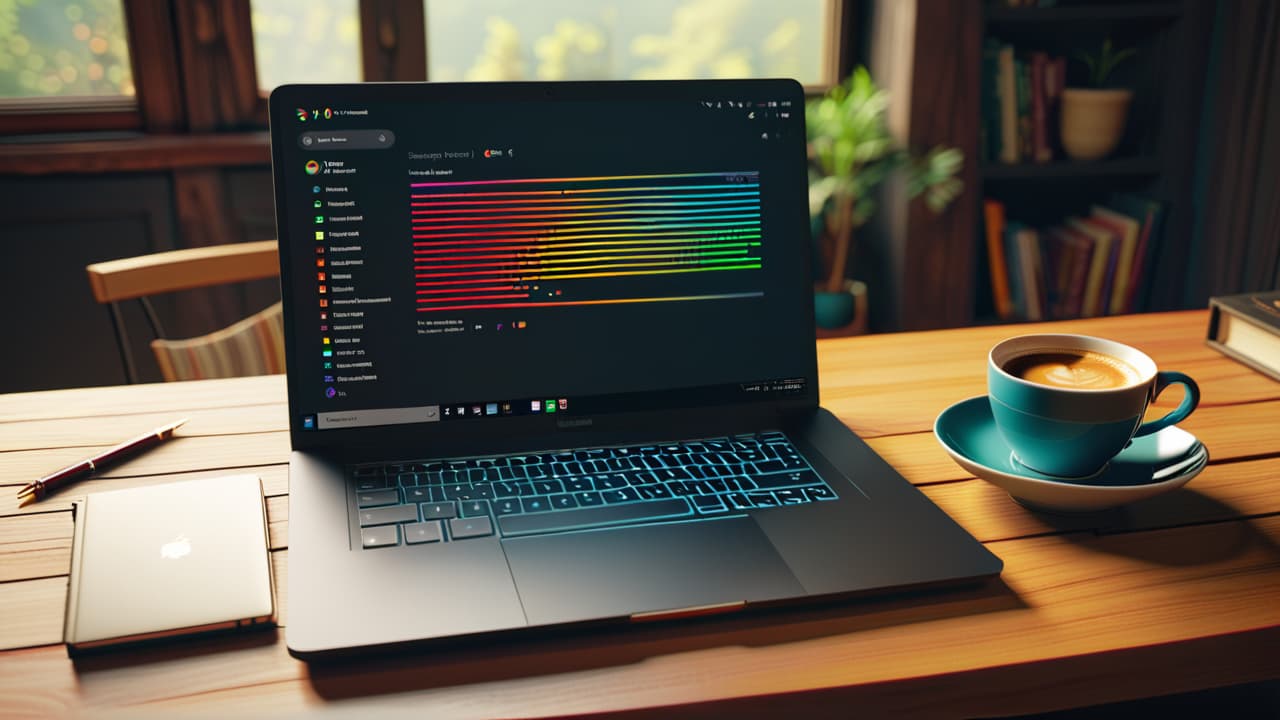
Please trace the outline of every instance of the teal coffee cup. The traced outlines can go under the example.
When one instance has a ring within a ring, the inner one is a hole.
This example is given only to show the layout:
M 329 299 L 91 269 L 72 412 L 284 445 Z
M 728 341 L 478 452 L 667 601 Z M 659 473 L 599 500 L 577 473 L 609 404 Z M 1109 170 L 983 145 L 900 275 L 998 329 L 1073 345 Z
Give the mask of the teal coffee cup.
M 1118 342 L 1083 335 L 1039 334 L 1013 337 L 993 346 L 988 357 L 989 400 L 998 432 L 1012 450 L 1014 461 L 1040 473 L 1067 478 L 1087 478 L 1097 475 L 1134 437 L 1151 434 L 1185 419 L 1199 404 L 1199 386 L 1184 373 L 1157 370 L 1155 362 L 1143 352 Z M 1165 388 L 1173 384 L 1184 385 L 1184 397 L 1178 407 L 1160 419 L 1142 423 L 1146 408 Z

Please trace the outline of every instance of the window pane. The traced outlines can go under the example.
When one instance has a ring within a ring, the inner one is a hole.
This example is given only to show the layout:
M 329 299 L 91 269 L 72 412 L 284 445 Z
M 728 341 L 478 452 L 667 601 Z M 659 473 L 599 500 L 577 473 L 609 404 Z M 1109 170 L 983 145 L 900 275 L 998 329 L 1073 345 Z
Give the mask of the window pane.
M 282 84 L 300 82 L 356 82 L 362 79 L 357 0 L 252 0 L 251 15 L 259 86 L 268 90 Z
M 121 0 L 0 0 L 0 98 L 135 95 Z
M 807 85 L 829 84 L 827 28 L 831 0 L 544 0 L 535 3 L 525 0 L 427 0 L 426 9 L 429 78 L 438 81 L 479 80 L 562 80 L 690 78 L 791 77 Z

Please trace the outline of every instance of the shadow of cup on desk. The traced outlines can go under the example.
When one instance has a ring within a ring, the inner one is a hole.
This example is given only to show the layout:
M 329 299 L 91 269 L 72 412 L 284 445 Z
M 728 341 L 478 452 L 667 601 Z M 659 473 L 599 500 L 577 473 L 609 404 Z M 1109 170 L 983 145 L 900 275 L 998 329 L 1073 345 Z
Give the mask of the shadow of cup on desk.
M 1086 480 L 1097 476 L 1134 438 L 1149 435 L 1180 422 L 1194 411 L 1201 395 L 1195 381 L 1183 373 L 1158 370 L 1154 361 L 1143 352 L 1118 342 L 1089 336 L 1062 334 L 1035 334 L 1012 337 L 995 345 L 989 353 L 987 374 L 990 407 L 998 432 L 1012 450 L 1015 462 L 1036 472 L 1065 479 Z M 1186 391 L 1180 406 L 1160 419 L 1142 423 L 1147 406 L 1170 385 L 1181 384 Z

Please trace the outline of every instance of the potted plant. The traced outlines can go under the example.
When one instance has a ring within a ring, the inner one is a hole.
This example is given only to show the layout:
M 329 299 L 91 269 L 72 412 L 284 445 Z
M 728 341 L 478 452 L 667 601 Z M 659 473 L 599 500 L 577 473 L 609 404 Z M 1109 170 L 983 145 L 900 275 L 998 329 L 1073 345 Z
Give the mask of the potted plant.
M 806 126 L 810 158 L 810 210 L 819 247 L 816 254 L 823 277 L 816 283 L 815 308 L 819 327 L 831 329 L 853 325 L 855 330 L 865 329 L 866 284 L 848 278 L 848 266 L 854 254 L 854 233 L 871 217 L 877 206 L 872 192 L 895 171 L 901 169 L 906 173 L 906 188 L 911 198 L 923 194 L 929 209 L 939 213 L 961 192 L 963 184 L 955 175 L 963 165 L 963 155 L 958 149 L 937 147 L 922 155 L 911 152 L 895 141 L 886 126 L 887 93 L 876 86 L 867 70 L 860 66 L 846 81 L 806 107 Z
M 1113 47 L 1111 38 L 1107 36 L 1096 55 L 1079 49 L 1074 56 L 1087 66 L 1089 88 L 1066 88 L 1062 95 L 1060 124 L 1062 145 L 1067 154 L 1075 159 L 1088 160 L 1104 158 L 1116 149 L 1122 136 L 1133 94 L 1131 90 L 1106 87 L 1111 74 L 1118 65 L 1136 54 L 1136 50 L 1132 48 L 1117 50 Z

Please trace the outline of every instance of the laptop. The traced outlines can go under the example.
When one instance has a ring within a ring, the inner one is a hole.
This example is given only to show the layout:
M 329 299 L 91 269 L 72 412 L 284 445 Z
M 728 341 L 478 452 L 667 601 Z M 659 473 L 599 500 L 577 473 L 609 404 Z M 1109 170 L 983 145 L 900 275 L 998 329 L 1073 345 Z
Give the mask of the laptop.
M 287 646 L 301 659 L 530 630 L 672 619 L 942 584 L 972 583 L 999 573 L 1003 564 L 820 406 L 815 344 L 802 87 L 790 80 L 556 83 L 291 85 L 277 88 L 270 97 L 271 139 L 282 278 L 291 444 Z

